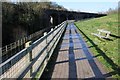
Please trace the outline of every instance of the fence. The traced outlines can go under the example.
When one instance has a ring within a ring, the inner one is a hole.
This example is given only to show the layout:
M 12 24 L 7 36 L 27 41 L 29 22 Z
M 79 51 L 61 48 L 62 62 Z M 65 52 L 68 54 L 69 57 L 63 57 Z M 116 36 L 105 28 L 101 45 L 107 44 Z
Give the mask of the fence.
M 10 58 L 4 62 L 0 64 L 0 79 L 5 78 L 32 78 L 36 77 L 36 75 L 40 74 L 37 77 L 40 77 L 44 70 L 44 69 L 46 66 L 58 42 L 62 34 L 65 29 L 65 27 L 67 23 L 67 21 L 64 21 L 64 22 L 57 26 L 53 29 L 52 27 L 51 31 L 47 34 L 48 33 L 44 33 L 44 36 L 40 38 L 31 44 L 30 45 L 30 41 L 26 43 L 26 48 L 25 48 Z
M 3 62 L 18 52 L 23 49 L 26 42 L 30 40 L 34 41 L 35 40 L 42 36 L 42 33 L 51 28 L 49 27 L 50 28 L 46 28 L 44 29 L 39 31 L 32 34 L 27 37 L 25 37 L 17 41 L 3 47 L 2 48 L 2 55 L 3 59 L 2 62 Z

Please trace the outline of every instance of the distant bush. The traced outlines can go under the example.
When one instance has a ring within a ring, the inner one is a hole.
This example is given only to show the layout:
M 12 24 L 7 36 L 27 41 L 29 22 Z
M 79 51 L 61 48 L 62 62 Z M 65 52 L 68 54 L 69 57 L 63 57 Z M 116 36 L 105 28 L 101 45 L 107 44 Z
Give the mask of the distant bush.
M 113 14 L 118 13 L 118 8 L 112 9 L 113 8 L 109 8 L 109 10 L 105 13 L 109 14 Z

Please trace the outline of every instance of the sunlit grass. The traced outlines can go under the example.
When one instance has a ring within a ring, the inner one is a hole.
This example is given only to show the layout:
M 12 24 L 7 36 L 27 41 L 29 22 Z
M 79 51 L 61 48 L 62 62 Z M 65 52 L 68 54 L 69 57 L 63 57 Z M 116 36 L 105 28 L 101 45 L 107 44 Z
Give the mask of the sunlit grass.
M 119 58 L 120 58 L 118 54 L 119 53 L 118 50 L 118 40 L 120 40 L 120 38 L 115 37 L 111 36 L 110 37 L 111 41 L 103 39 L 101 39 L 93 35 L 90 34 L 93 33 L 98 33 L 97 30 L 98 29 L 102 29 L 110 31 L 112 35 L 119 36 L 118 33 L 118 15 L 116 14 L 112 14 L 104 17 L 91 19 L 88 20 L 75 22 L 76 26 L 88 37 L 97 45 L 97 47 L 105 53 L 105 55 L 107 55 L 115 64 L 120 66 L 119 63 L 120 62 Z M 103 57 L 104 56 L 99 56 L 97 57 L 100 62 L 105 65 L 106 69 L 110 72 L 114 71 L 112 67 Z M 99 52 L 98 54 L 98 49 L 97 51 L 95 47 L 91 47 L 90 49 L 93 54 L 96 55 L 100 54 Z M 88 46 L 92 46 L 94 44 L 89 43 L 91 42 L 86 40 L 88 39 L 82 35 L 84 37 L 85 41 L 87 41 Z M 117 75 L 119 74 L 114 74 L 113 77 L 120 77 L 120 76 Z

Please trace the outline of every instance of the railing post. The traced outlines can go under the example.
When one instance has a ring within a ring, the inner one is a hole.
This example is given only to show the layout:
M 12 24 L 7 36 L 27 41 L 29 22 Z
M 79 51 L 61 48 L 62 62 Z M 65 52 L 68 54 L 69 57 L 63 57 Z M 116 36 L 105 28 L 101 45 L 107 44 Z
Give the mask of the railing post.
M 11 48 L 10 52 L 10 56 L 12 56 L 13 48 L 12 44 L 10 44 L 10 48 Z
M 56 29 L 58 26 L 55 26 Z
M 51 30 L 52 32 L 53 30 L 52 37 L 53 39 L 54 36 L 54 32 L 52 27 Z M 51 42 L 54 42 L 54 38 L 53 41 Z M 53 43 L 52 44 L 53 46 Z
M 27 53 L 26 60 L 26 64 L 29 63 L 27 64 L 31 63 L 32 59 L 32 51 L 29 51 L 31 52 L 27 51 L 28 52 L 30 53 Z M 32 66 L 29 71 L 26 75 L 25 77 L 29 78 L 30 76 L 31 78 L 32 73 L 32 69 L 33 71 Z M 30 47 L 31 43 L 31 41 L 29 41 L 25 44 L 25 48 L 26 48 Z
M 51 31 L 53 31 L 53 28 L 51 28 Z
M 45 61 L 47 61 L 44 63 L 47 63 L 49 55 L 48 52 L 48 46 L 47 46 L 46 50 L 47 58 Z M 47 36 L 46 38 L 46 43 L 45 41 L 46 45 L 48 45 L 47 39 Z M 48 35 L 47 34 L 47 32 L 44 32 L 44 36 Z

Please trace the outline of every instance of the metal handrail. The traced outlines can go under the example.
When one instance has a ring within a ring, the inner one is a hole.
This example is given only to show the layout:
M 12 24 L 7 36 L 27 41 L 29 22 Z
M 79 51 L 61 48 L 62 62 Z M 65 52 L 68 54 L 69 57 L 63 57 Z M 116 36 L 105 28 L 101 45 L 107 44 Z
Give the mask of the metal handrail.
M 20 78 L 25 76 L 27 73 L 30 67 L 31 67 L 35 64 L 42 54 L 47 48 L 51 43 L 53 40 L 54 43 L 50 49 L 48 52 L 50 53 L 50 52 L 54 50 L 54 47 L 53 46 L 57 46 L 54 44 L 57 44 L 60 37 L 65 29 L 65 27 L 67 23 L 67 21 L 64 21 L 64 22 L 57 26 L 46 35 L 42 37 L 34 42 L 28 47 L 22 50 L 10 58 L 4 62 L 0 64 L 0 69 L 5 69 L 1 71 L 3 71 L 0 75 L 0 77 L 4 75 L 3 74 L 8 71 L 9 73 L 8 68 L 10 70 L 13 65 L 19 62 L 19 59 L 20 61 L 23 57 L 27 57 L 25 56 L 29 54 L 27 53 L 29 53 L 37 47 L 42 41 L 47 40 L 48 37 L 52 35 L 56 30 L 57 32 L 56 33 L 52 38 L 45 46 L 45 47 L 37 52 L 37 56 L 32 59 L 33 60 L 29 62 L 26 66 L 27 67 L 22 68 L 24 69 L 20 71 L 22 72 L 20 73 L 15 77 L 20 77 Z M 40 65 L 39 63 L 39 69 L 41 66 L 43 62 L 44 64 L 44 60 L 45 61 L 48 54 L 49 53 L 45 54 L 45 56 L 42 61 Z M 54 38 L 56 38 L 55 42 L 54 42 Z M 9 65 L 9 62 L 11 62 L 11 65 Z M 38 69 L 36 69 L 35 71 L 36 73 Z M 53 52 L 49 55 L 51 56 Z M 7 69 L 4 68 L 7 66 Z M 48 60 L 50 58 L 49 56 Z M 55 37 L 58 36 L 57 38 Z

